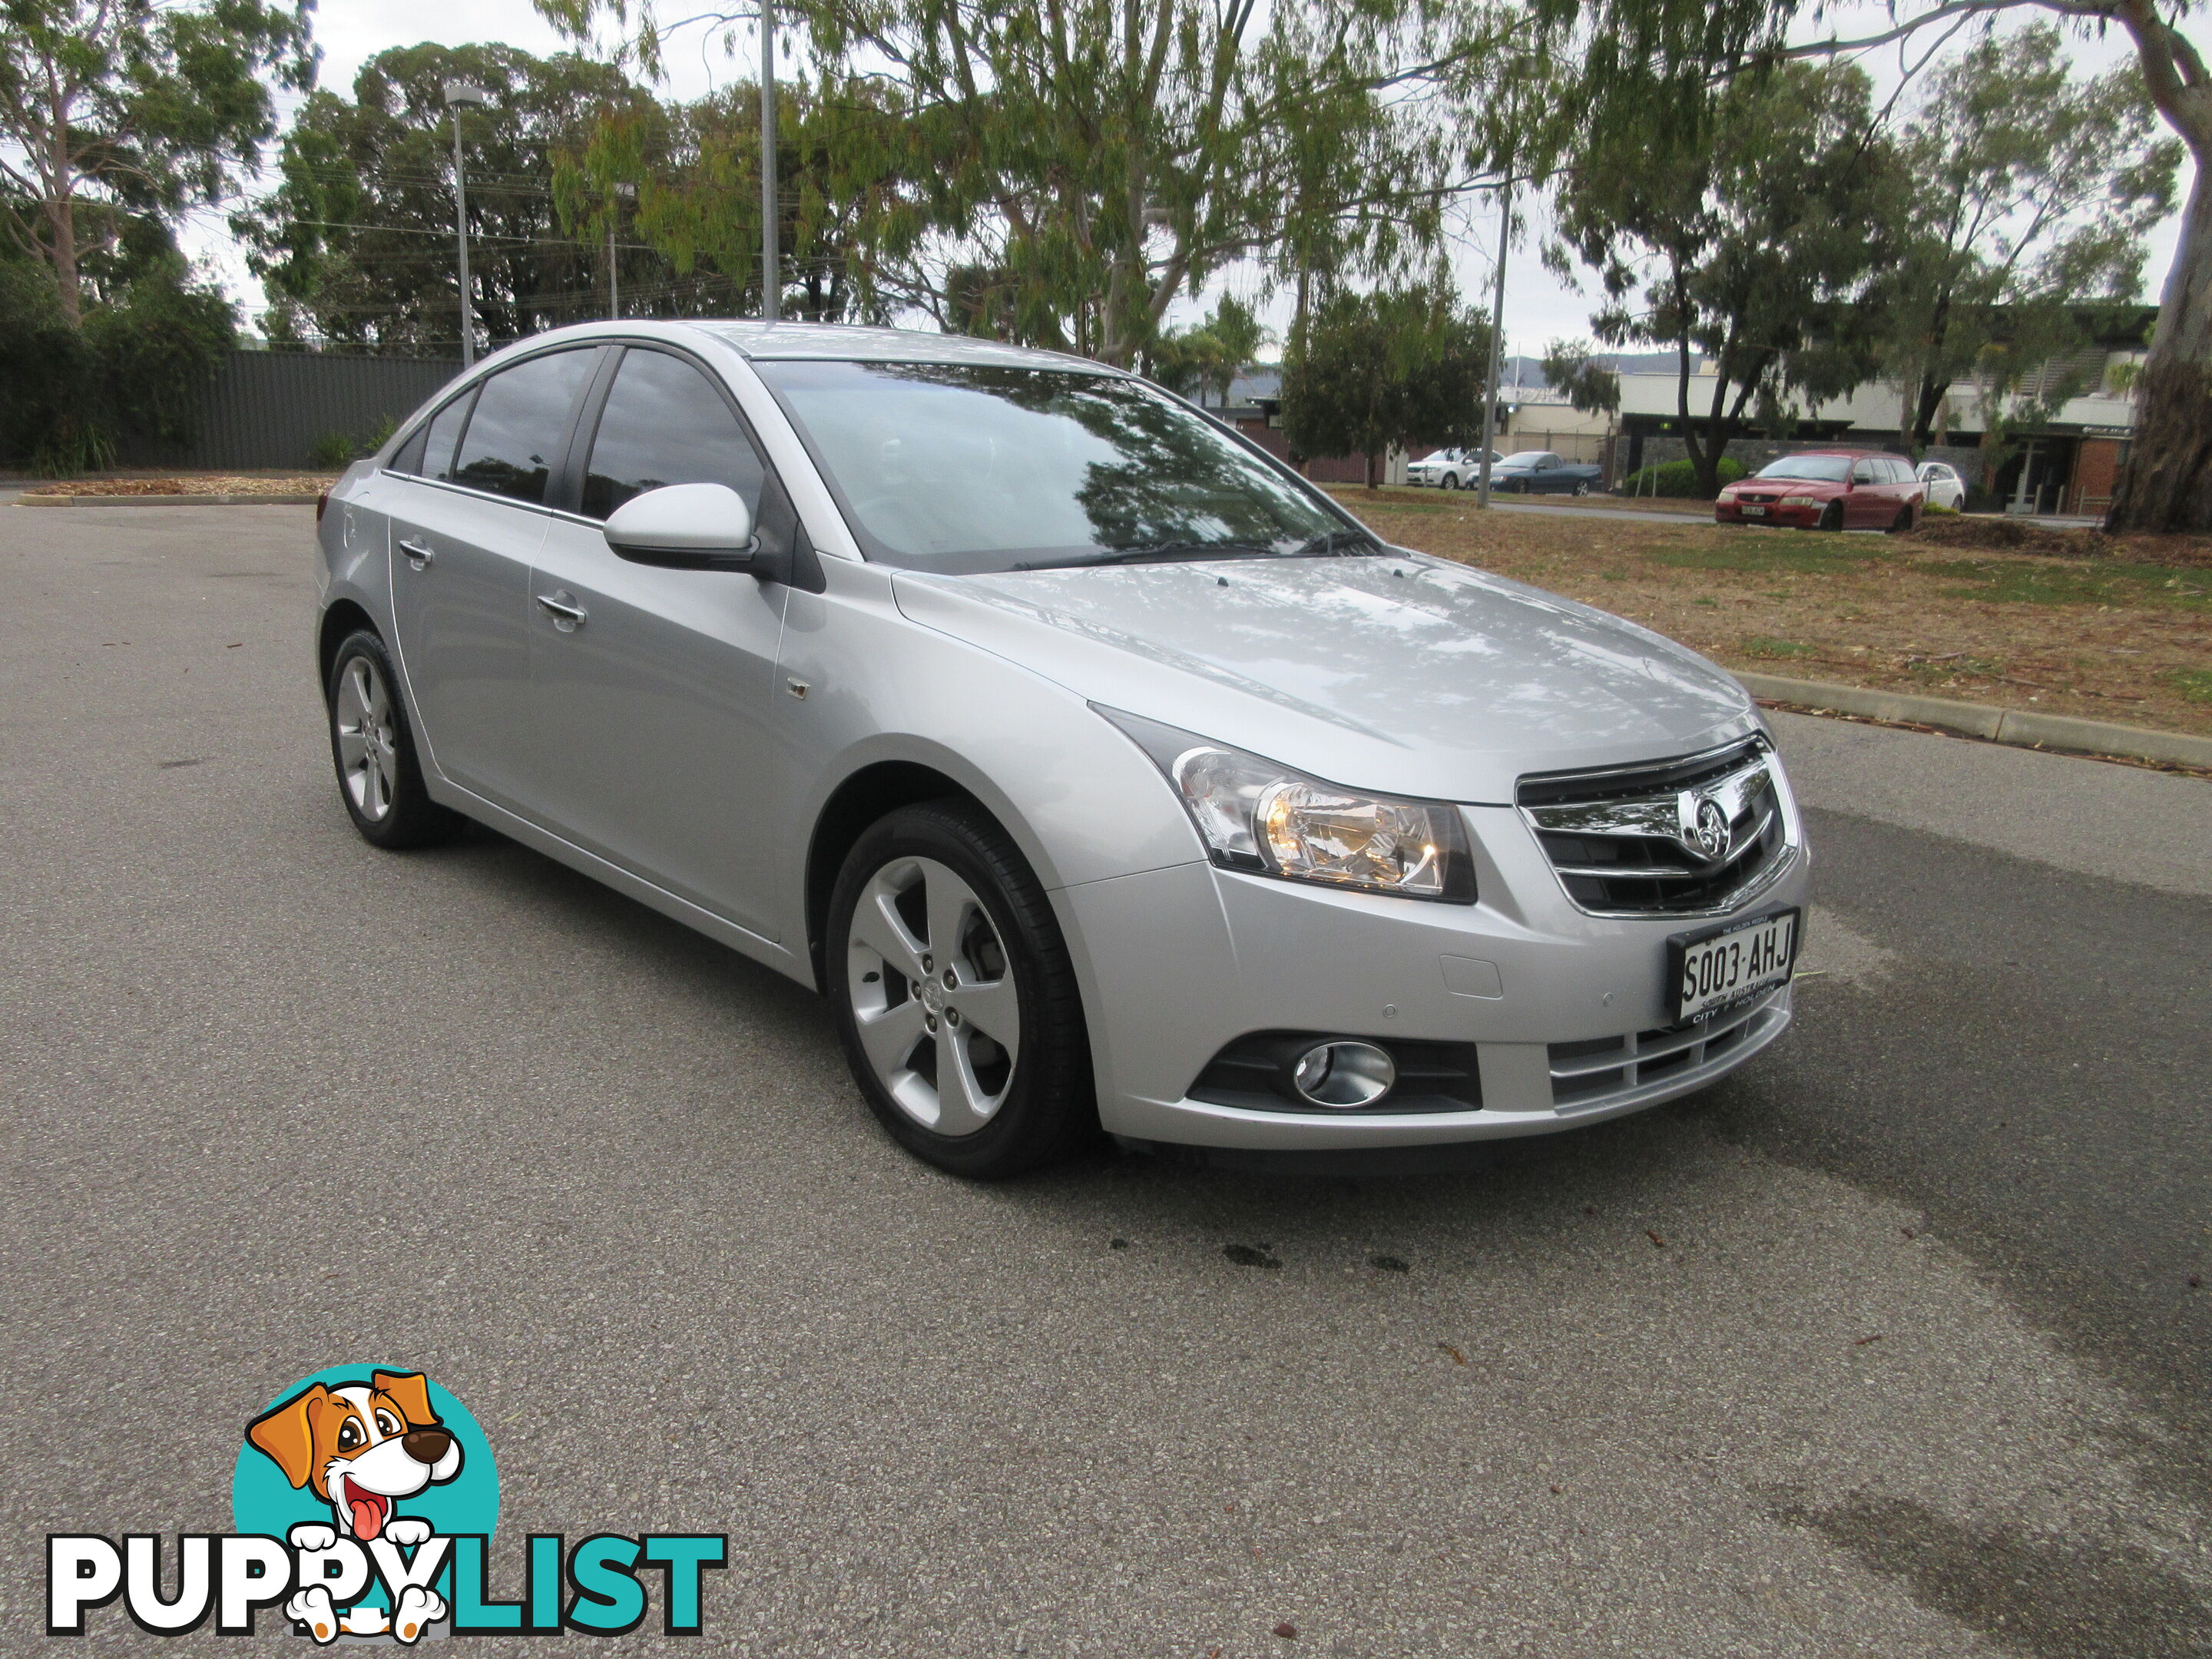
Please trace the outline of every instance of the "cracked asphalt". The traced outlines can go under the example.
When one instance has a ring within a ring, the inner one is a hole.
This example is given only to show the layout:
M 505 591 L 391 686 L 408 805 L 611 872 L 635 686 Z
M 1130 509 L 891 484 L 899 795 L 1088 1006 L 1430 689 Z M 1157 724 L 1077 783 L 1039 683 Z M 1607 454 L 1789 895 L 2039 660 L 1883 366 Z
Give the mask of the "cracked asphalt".
M 492 835 L 397 858 L 360 843 L 337 802 L 308 660 L 308 514 L 297 508 L 0 510 L 0 1647 L 40 1650 L 45 1533 L 222 1530 L 243 1423 L 300 1376 L 349 1360 L 422 1367 L 471 1407 L 498 1454 L 503 1509 L 493 1582 L 514 1586 L 526 1532 L 726 1531 L 732 1563 L 706 1581 L 704 1648 L 752 1655 L 2212 1655 L 2207 1390 L 2212 1384 L 2212 783 L 1863 726 L 1780 719 L 1820 859 L 1798 1025 L 1771 1057 L 1692 1101 L 1427 1175 L 1258 1174 L 1102 1153 L 1011 1187 L 971 1188 L 911 1162 L 872 1126 L 809 994 Z M 111 1607 L 91 1620 L 98 1651 L 220 1649 L 211 1632 L 157 1644 Z M 676 1649 L 653 1620 L 614 1650 Z M 532 1652 L 602 1651 L 580 1636 L 527 1644 Z

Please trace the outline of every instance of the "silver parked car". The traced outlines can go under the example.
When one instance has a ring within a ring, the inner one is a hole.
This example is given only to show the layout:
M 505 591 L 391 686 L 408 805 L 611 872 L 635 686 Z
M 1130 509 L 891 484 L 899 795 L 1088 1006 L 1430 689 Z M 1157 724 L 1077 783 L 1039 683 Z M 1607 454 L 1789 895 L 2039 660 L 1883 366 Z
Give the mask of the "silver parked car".
M 1480 476 L 1482 452 L 1478 448 L 1447 448 L 1437 450 L 1407 466 L 1407 481 L 1409 485 L 1436 487 L 1455 490 L 1473 488 Z M 1494 465 L 1504 458 L 1493 449 L 1490 455 Z
M 1323 494 L 1226 427 L 1133 377 L 1077 359 L 958 337 L 790 324 L 617 322 L 556 331 L 488 358 L 343 478 L 319 512 L 319 663 L 343 804 L 362 836 L 385 848 L 426 842 L 476 819 L 813 987 L 830 1000 L 860 1092 L 895 1137 L 950 1170 L 999 1176 L 1051 1159 L 1103 1128 L 1127 1140 L 1284 1149 L 1420 1145 L 1556 1130 L 1636 1109 L 1711 1083 L 1785 1029 L 1808 857 L 1787 781 L 1759 714 L 1735 682 L 1689 651 L 1632 623 L 1474 568 L 1386 546 Z
M 1961 511 L 1966 493 L 1965 481 L 1954 468 L 1945 463 L 1927 460 L 1917 469 L 1917 478 L 1924 485 L 1928 505 Z

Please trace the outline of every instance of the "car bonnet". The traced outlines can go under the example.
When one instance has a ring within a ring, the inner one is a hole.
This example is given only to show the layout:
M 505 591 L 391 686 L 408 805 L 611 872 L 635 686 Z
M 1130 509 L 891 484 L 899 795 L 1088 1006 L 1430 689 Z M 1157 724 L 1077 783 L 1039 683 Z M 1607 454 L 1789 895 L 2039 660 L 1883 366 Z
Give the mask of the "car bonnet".
M 893 588 L 907 617 L 1012 660 L 1081 696 L 1261 754 L 1348 787 L 1470 802 L 1509 803 L 1516 778 L 1527 772 L 1620 763 L 1689 751 L 1753 730 L 1756 714 L 1741 686 L 1700 657 L 1647 629 L 1534 588 L 1422 555 L 1225 561 L 948 576 L 902 570 Z

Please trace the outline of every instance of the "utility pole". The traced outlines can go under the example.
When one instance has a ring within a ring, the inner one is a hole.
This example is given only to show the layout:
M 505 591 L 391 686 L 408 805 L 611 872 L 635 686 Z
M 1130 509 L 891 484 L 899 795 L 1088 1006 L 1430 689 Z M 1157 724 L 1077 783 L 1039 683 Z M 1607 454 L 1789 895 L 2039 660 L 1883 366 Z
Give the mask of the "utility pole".
M 1483 423 L 1480 465 L 1478 507 L 1486 508 L 1490 505 L 1493 442 L 1495 437 L 1497 405 L 1501 389 L 1504 305 L 1506 265 L 1511 225 L 1511 180 L 1509 163 L 1506 179 L 1501 188 L 1501 223 L 1496 264 L 1492 321 L 1492 340 Z
M 772 323 L 778 319 L 780 296 L 780 262 L 778 247 L 774 0 L 760 0 L 761 66 L 760 79 L 761 114 L 763 244 L 762 269 L 763 320 Z
M 443 100 L 452 114 L 453 131 L 453 165 L 456 200 L 456 228 L 459 278 L 461 355 L 465 371 L 474 364 L 474 349 L 471 295 L 468 265 L 468 245 L 460 112 L 463 106 L 483 107 L 489 102 L 489 94 L 482 88 L 461 81 L 448 81 L 443 83 Z

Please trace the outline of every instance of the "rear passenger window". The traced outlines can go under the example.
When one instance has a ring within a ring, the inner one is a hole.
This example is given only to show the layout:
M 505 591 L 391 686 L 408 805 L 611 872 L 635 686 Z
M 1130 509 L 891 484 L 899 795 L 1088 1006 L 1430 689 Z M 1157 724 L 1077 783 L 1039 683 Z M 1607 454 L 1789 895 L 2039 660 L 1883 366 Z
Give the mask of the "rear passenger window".
M 603 409 L 586 469 L 580 508 L 586 516 L 603 520 L 640 493 L 665 485 L 693 483 L 722 483 L 735 490 L 756 514 L 759 512 L 763 469 L 762 460 L 720 393 L 697 368 L 666 353 L 633 348 L 626 353 Z
M 452 481 L 532 503 L 543 502 L 552 469 L 558 464 L 574 404 L 589 374 L 595 351 L 583 349 L 562 351 L 524 362 L 491 375 L 480 390 L 452 473 Z
M 447 482 L 452 478 L 454 451 L 471 401 L 472 394 L 464 394 L 439 412 L 428 425 L 427 442 L 420 450 L 418 463 L 404 469 L 432 478 Z

